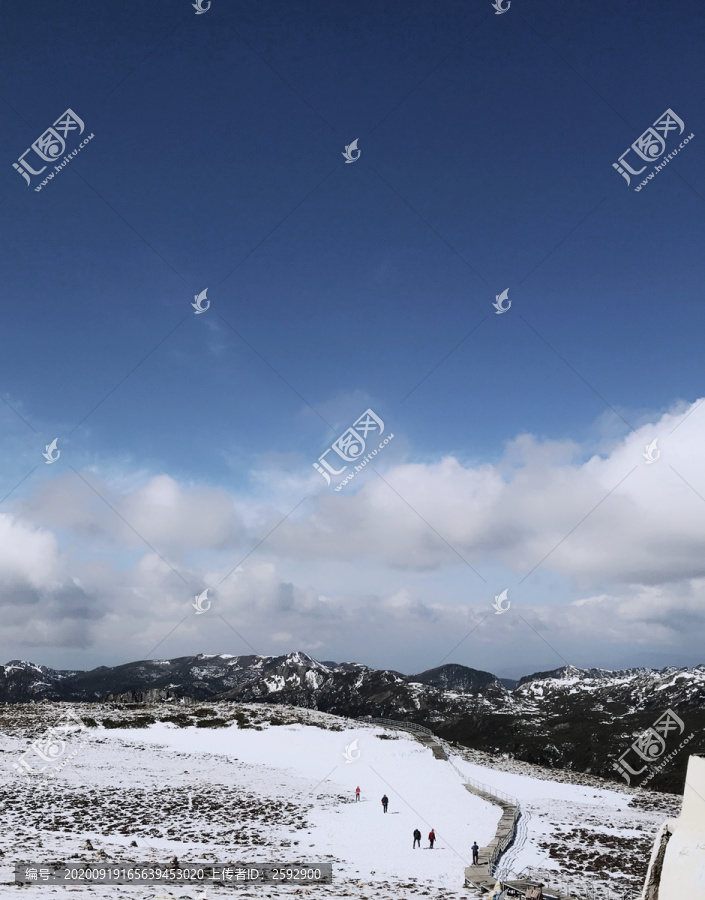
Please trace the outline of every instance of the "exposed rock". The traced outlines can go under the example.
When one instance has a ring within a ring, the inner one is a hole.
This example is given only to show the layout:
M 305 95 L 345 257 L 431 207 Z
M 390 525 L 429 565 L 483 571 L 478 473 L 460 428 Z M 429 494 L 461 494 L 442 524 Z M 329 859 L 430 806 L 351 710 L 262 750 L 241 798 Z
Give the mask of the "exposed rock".
M 491 673 L 451 663 L 411 676 L 354 663 L 319 662 L 302 652 L 275 657 L 202 654 L 168 660 L 146 660 L 84 672 L 55 670 L 17 659 L 0 668 L 0 702 L 11 703 L 42 701 L 94 702 L 104 700 L 119 704 L 166 704 L 183 708 L 207 700 L 285 704 L 350 717 L 367 716 L 409 721 L 428 727 L 441 737 L 493 754 L 504 754 L 527 762 L 619 779 L 612 767 L 613 761 L 668 708 L 673 709 L 696 736 L 689 747 L 690 752 L 705 752 L 705 667 L 613 671 L 567 666 L 522 678 L 511 692 Z M 681 789 L 686 759 L 681 753 L 652 781 L 651 787 L 675 792 Z

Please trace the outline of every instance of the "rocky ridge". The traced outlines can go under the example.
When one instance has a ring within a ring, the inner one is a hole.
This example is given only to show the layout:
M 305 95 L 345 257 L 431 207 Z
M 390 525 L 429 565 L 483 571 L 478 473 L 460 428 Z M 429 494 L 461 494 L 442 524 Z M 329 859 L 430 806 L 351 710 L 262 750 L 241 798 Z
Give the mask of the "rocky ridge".
M 511 691 L 493 674 L 451 663 L 413 675 L 351 663 L 319 662 L 301 651 L 277 657 L 202 654 L 168 660 L 145 660 L 87 671 L 57 670 L 17 659 L 0 667 L 0 702 L 13 704 L 32 701 L 101 702 L 131 703 L 225 701 L 244 703 L 286 704 L 347 717 L 369 716 L 411 721 L 429 728 L 441 737 L 475 749 L 546 766 L 619 779 L 612 765 L 623 750 L 669 708 L 684 722 L 683 738 L 694 732 L 687 751 L 677 755 L 650 785 L 663 790 L 680 791 L 688 754 L 705 752 L 705 666 L 686 668 L 608 670 L 567 667 L 523 677 Z M 678 747 L 677 737 L 669 738 L 669 751 Z

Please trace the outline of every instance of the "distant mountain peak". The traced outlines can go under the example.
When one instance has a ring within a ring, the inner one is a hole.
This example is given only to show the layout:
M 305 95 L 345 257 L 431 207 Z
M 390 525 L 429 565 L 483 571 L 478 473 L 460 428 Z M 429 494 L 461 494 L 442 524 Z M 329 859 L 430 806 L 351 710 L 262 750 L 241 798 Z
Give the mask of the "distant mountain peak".
M 301 650 L 275 656 L 200 653 L 166 660 L 142 660 L 84 671 L 58 671 L 24 660 L 12 660 L 0 668 L 0 704 L 36 701 L 144 703 L 173 703 L 186 698 L 198 703 L 222 702 L 282 704 L 318 710 L 347 718 L 388 719 L 411 722 L 431 729 L 440 736 L 492 754 L 500 752 L 530 762 L 602 775 L 617 780 L 612 765 L 616 745 L 627 747 L 634 735 L 654 721 L 658 713 L 670 707 L 697 735 L 705 734 L 705 667 L 610 670 L 569 665 L 527 676 L 518 683 L 458 663 L 446 663 L 413 675 L 353 662 L 320 662 Z M 667 782 L 681 776 L 669 768 L 663 777 Z M 689 752 L 701 752 L 702 739 L 697 738 Z
M 446 690 L 476 693 L 484 689 L 492 688 L 507 691 L 503 684 L 491 673 L 471 668 L 460 664 L 450 663 L 430 669 L 416 675 L 408 676 L 408 681 L 428 685 Z

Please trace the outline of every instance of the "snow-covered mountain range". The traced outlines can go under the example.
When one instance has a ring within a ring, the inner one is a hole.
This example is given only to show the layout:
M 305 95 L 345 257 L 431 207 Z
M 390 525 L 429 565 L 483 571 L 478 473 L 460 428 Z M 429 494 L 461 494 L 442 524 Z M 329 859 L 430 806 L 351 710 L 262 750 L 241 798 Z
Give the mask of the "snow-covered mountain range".
M 480 750 L 506 754 L 530 762 L 617 778 L 612 762 L 668 708 L 677 713 L 686 725 L 685 734 L 695 732 L 688 751 L 702 753 L 705 748 L 705 667 L 609 671 L 568 666 L 527 676 L 511 691 L 493 674 L 456 664 L 444 665 L 412 676 L 355 663 L 319 662 L 301 651 L 277 657 L 202 654 L 170 660 L 145 660 L 87 671 L 55 670 L 29 662 L 12 661 L 0 667 L 0 702 L 19 703 L 35 700 L 144 702 L 210 699 L 288 704 L 350 717 L 371 716 L 417 722 L 446 738 Z M 678 791 L 687 757 L 686 753 L 652 781 L 652 787 Z

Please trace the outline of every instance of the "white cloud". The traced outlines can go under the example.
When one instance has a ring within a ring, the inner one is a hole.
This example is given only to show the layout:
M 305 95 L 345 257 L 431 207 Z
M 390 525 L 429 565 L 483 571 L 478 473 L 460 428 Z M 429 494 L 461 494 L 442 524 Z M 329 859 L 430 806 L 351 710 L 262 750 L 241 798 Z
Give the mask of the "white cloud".
M 617 444 L 608 456 L 579 460 L 575 444 L 541 441 L 523 434 L 509 444 L 499 465 L 464 466 L 452 456 L 433 464 L 411 463 L 393 466 L 384 473 L 384 481 L 371 475 L 362 488 L 348 495 L 318 494 L 313 508 L 295 521 L 285 521 L 269 540 L 270 551 L 295 558 L 375 559 L 393 566 L 428 568 L 460 562 L 448 544 L 479 570 L 495 561 L 522 577 L 537 566 L 571 577 L 585 589 L 604 581 L 662 583 L 705 574 L 705 556 L 702 552 L 702 524 L 705 511 L 705 482 L 701 475 L 701 449 L 705 435 L 705 414 L 696 414 L 684 421 L 685 414 L 665 414 L 658 422 L 643 427 Z M 656 463 L 648 465 L 641 454 L 655 436 L 662 456 Z M 670 433 L 682 421 L 682 427 Z
M 25 524 L 8 514 L 0 514 L 0 583 L 5 588 L 10 588 L 15 585 L 26 585 L 32 588 L 58 587 L 62 582 L 59 576 L 60 564 L 57 539 L 50 531 Z
M 120 491 L 115 485 L 115 478 L 108 484 L 93 472 L 83 472 L 80 478 L 71 473 L 43 482 L 35 494 L 19 506 L 19 513 L 29 521 L 74 531 L 86 540 L 105 539 L 117 546 L 141 548 L 148 544 L 174 551 L 207 548 L 216 549 L 233 545 L 244 533 L 232 497 L 223 489 L 180 484 L 169 475 L 163 474 L 144 479 L 139 485 Z M 122 484 L 130 483 L 126 476 Z
M 2 647 L 13 656 L 16 645 L 92 647 L 106 659 L 140 657 L 173 631 L 159 652 L 171 655 L 198 652 L 200 638 L 212 642 L 211 651 L 278 652 L 287 649 L 322 650 L 326 658 L 348 658 L 442 656 L 473 630 L 461 653 L 475 649 L 488 655 L 477 667 L 491 669 L 499 635 L 518 660 L 528 644 L 549 654 L 545 669 L 561 663 L 560 655 L 602 652 L 603 647 L 694 648 L 692 635 L 702 630 L 705 606 L 705 557 L 702 552 L 705 487 L 700 460 L 705 434 L 705 412 L 692 406 L 663 416 L 609 446 L 609 452 L 584 458 L 578 445 L 517 435 L 497 464 L 469 465 L 449 456 L 432 463 L 391 463 L 380 480 L 371 473 L 350 493 L 321 490 L 286 519 L 296 501 L 289 496 L 311 481 L 307 471 L 299 480 L 260 472 L 252 495 L 233 496 L 224 489 L 181 483 L 168 474 L 100 478 L 98 471 L 83 473 L 93 490 L 71 472 L 42 482 L 33 495 L 0 517 L 0 601 L 6 613 Z M 529 570 L 553 574 L 574 587 L 571 596 L 540 598 L 535 578 L 522 585 Z M 495 618 L 488 603 L 514 579 L 509 614 Z M 213 610 L 195 618 L 190 603 L 207 586 Z M 648 466 L 641 453 L 657 437 L 661 458 Z M 17 611 L 23 607 L 38 624 L 29 637 Z M 244 637 L 245 645 L 218 619 L 219 615 Z M 461 557 L 486 578 L 486 590 Z M 477 590 L 456 589 L 459 576 Z M 505 574 L 507 583 L 495 585 L 497 570 Z M 541 645 L 541 638 L 556 648 L 556 655 Z

